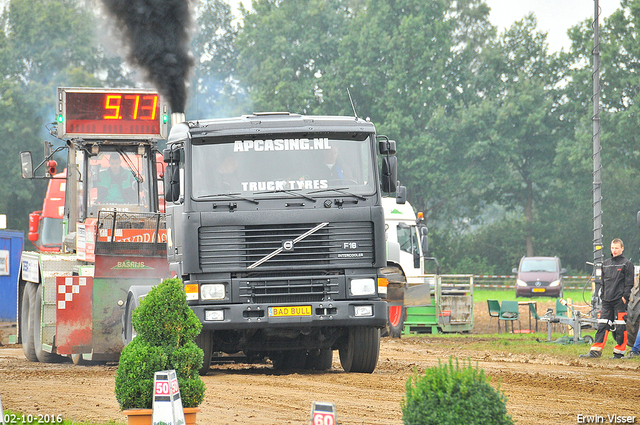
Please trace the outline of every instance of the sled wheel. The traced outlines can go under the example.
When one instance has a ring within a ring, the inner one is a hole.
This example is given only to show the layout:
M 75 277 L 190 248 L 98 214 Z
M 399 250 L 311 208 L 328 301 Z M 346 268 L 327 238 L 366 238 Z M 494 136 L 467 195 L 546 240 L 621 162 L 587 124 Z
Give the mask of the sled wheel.
M 42 345 L 42 292 L 43 290 L 41 285 L 37 285 L 35 293 L 35 303 L 32 309 L 33 327 L 35 353 L 38 360 L 43 363 L 58 363 L 63 361 L 66 359 L 58 354 L 48 352 L 43 350 Z
M 27 281 L 23 290 L 21 308 L 20 333 L 24 355 L 30 362 L 38 362 L 38 359 L 36 355 L 34 337 L 34 328 L 35 326 L 32 311 L 35 304 L 35 298 L 36 284 Z

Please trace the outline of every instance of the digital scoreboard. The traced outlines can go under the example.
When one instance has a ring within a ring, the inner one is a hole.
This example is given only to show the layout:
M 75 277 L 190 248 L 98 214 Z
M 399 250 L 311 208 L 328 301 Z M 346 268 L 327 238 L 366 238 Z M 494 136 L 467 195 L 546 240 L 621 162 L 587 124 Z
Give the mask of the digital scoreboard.
M 59 138 L 67 138 L 80 137 L 86 139 L 135 139 L 166 138 L 168 127 L 168 107 L 156 91 L 140 89 L 69 88 L 58 88 L 57 133 Z

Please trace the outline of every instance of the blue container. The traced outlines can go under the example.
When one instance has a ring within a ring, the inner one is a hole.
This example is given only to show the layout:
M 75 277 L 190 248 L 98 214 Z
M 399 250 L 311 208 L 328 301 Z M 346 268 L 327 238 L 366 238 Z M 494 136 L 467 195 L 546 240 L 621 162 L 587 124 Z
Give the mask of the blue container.
M 21 255 L 24 245 L 24 234 L 21 232 L 6 230 L 0 230 L 0 321 L 17 321 L 17 283 L 20 270 L 20 265 Z

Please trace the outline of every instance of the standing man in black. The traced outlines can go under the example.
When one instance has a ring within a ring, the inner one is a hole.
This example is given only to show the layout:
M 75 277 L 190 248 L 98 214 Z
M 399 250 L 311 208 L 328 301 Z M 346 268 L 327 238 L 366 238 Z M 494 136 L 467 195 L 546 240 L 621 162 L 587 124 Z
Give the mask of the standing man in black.
M 602 306 L 594 342 L 588 354 L 579 355 L 581 357 L 600 358 L 608 337 L 609 329 L 613 331 L 616 342 L 613 359 L 620 359 L 624 357 L 627 343 L 626 320 L 626 307 L 634 281 L 634 266 L 632 262 L 622 255 L 624 248 L 623 241 L 617 238 L 611 242 L 612 258 L 603 261 L 603 271 L 601 292 Z

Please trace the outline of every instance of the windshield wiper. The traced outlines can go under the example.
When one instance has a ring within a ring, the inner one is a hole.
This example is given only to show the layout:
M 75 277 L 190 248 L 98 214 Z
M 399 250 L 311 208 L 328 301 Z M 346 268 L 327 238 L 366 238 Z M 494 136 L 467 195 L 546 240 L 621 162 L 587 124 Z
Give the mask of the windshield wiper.
M 226 196 L 251 202 L 255 204 L 259 204 L 259 201 L 251 198 L 245 197 L 240 195 L 240 193 L 232 193 L 228 192 L 230 193 L 221 193 L 213 195 L 208 195 L 197 198 L 200 199 L 210 199 L 219 197 L 224 196 Z
M 302 197 L 315 203 L 317 201 L 316 199 L 306 195 L 302 193 L 298 193 L 299 189 L 280 189 L 276 190 L 259 192 L 254 192 L 253 195 L 264 194 L 281 193 L 285 193 Z
M 346 195 L 355 197 L 358 199 L 362 200 L 366 200 L 367 198 L 361 195 L 355 194 L 345 190 L 349 188 L 326 188 L 328 189 L 324 189 L 313 191 L 307 193 L 319 193 L 329 191 L 333 191 Z

